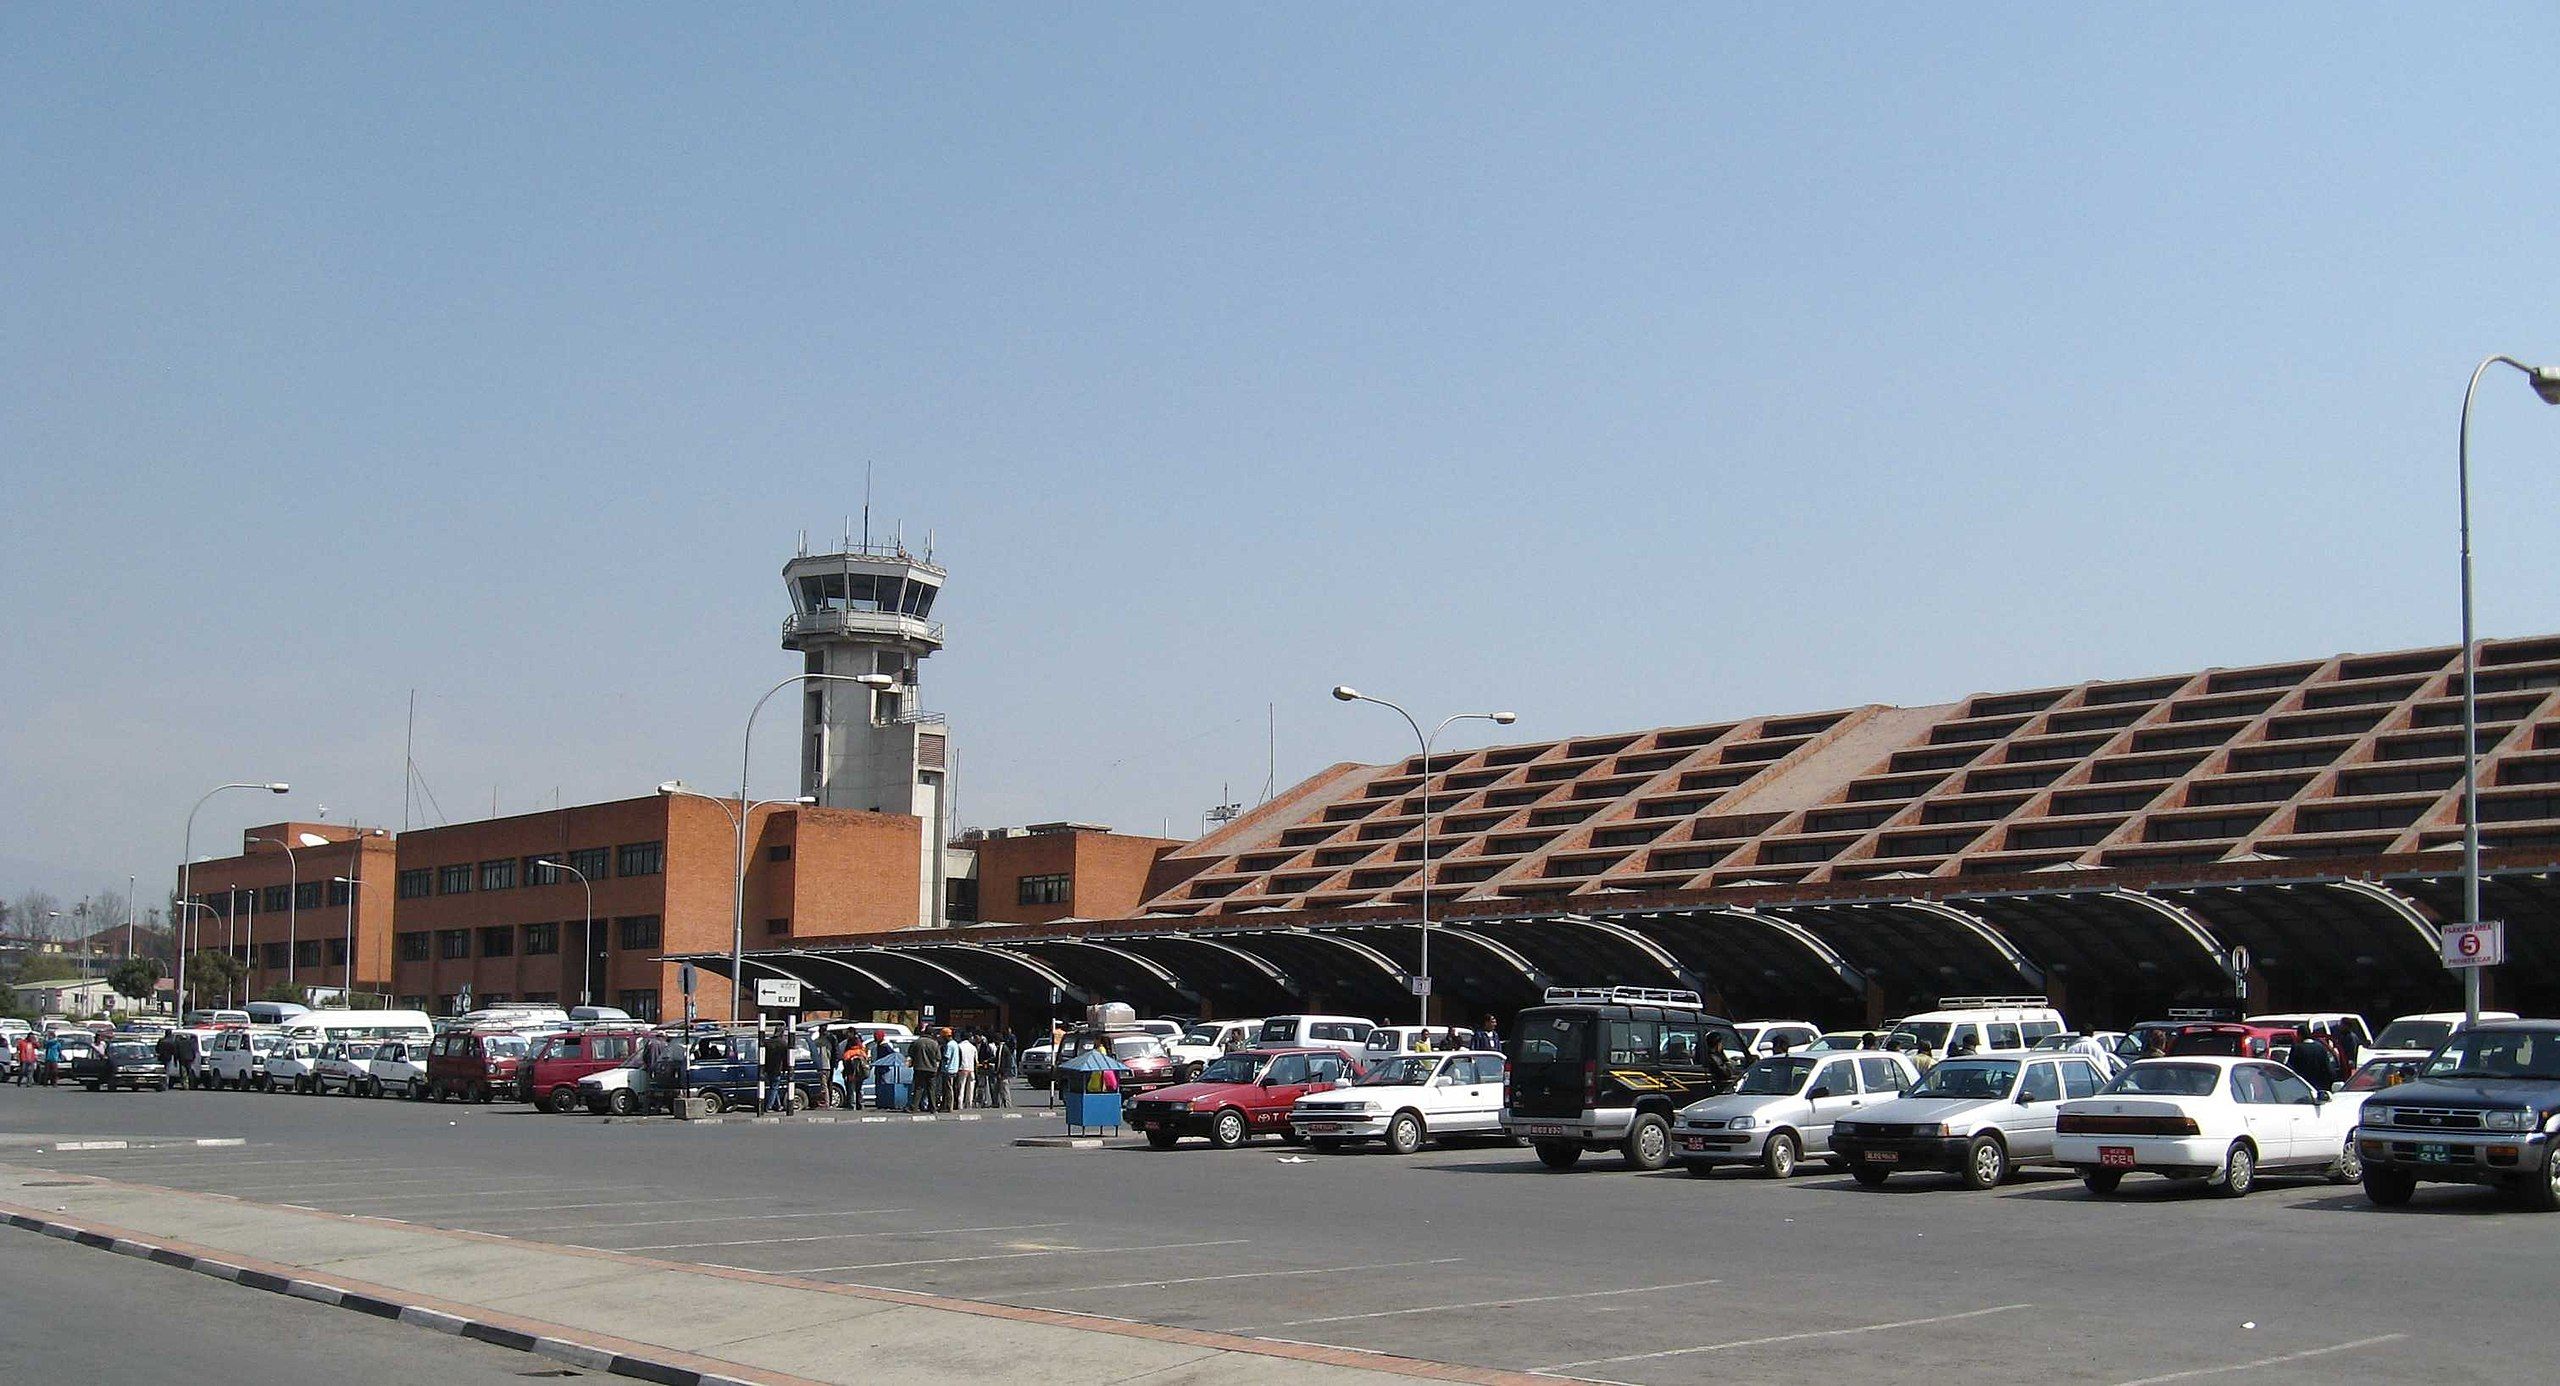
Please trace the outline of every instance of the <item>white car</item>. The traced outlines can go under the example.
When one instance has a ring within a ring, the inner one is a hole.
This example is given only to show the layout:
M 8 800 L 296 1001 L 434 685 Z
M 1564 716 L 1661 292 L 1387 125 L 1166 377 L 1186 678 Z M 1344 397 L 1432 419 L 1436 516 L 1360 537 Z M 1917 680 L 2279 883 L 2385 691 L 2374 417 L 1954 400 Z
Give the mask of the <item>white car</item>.
M 2146 1172 L 2174 1179 L 2203 1179 L 2219 1195 L 2236 1198 L 2249 1192 L 2261 1172 L 2319 1173 L 2338 1183 L 2357 1182 L 2363 1171 L 2353 1135 L 2366 1093 L 2319 1093 L 2287 1068 L 2260 1059 L 2198 1056 L 2144 1060 L 2133 1064 L 2097 1097 L 2067 1102 L 2060 1109 L 2053 1160 L 2078 1172 L 2094 1195 L 2112 1193 L 2127 1173 Z
M 1961 1174 L 1970 1188 L 1984 1191 L 1998 1186 L 2023 1165 L 2053 1163 L 2057 1111 L 2066 1100 L 2093 1096 L 2105 1085 L 2091 1059 L 2078 1055 L 2013 1051 L 1940 1060 L 1904 1095 L 1834 1121 L 1832 1148 L 1847 1160 L 1852 1175 L 1862 1186 L 1882 1185 L 1893 1173 L 1936 1170 Z
M 356 1096 L 371 1082 L 369 1063 L 381 1041 L 367 1040 L 334 1040 L 323 1044 L 314 1068 L 312 1090 L 325 1095 L 333 1090 L 341 1095 Z
M 1830 1150 L 1831 1126 L 1840 1118 L 1899 1097 L 1920 1075 L 1906 1056 L 1883 1050 L 1778 1055 L 1758 1060 L 1744 1074 L 1734 1092 L 1694 1103 L 1678 1112 L 1672 1130 L 1673 1154 L 1693 1176 L 1706 1177 L 1722 1164 L 1759 1164 L 1772 1178 L 1789 1178 L 1803 1157 L 1823 1157 L 1835 1165 L 1842 1163 Z
M 1168 1047 L 1187 1075 L 1194 1078 L 1209 1064 L 1228 1053 L 1255 1044 L 1262 1023 L 1260 1019 L 1245 1020 L 1206 1020 L 1195 1023 Z
M 1819 1027 L 1804 1021 L 1766 1019 L 1738 1022 L 1736 1026 L 1749 1053 L 1756 1056 L 1765 1056 L 1776 1052 L 1779 1041 L 1783 1040 L 1789 1051 L 1801 1049 L 1820 1039 L 1823 1033 Z
M 1335 1149 L 1351 1141 L 1381 1140 L 1396 1154 L 1412 1154 L 1427 1140 L 1463 1135 L 1500 1135 L 1507 1071 L 1504 1056 L 1496 1052 L 1471 1050 L 1445 1054 L 1414 1054 L 1386 1059 L 1351 1086 L 1301 1098 L 1290 1111 L 1290 1126 L 1318 1150 Z
M 425 1068 L 429 1045 L 401 1040 L 381 1041 L 365 1065 L 369 1080 L 364 1092 L 369 1096 L 396 1095 L 415 1099 L 423 1097 L 425 1090 Z
M 269 1059 L 283 1043 L 282 1035 L 274 1030 L 231 1029 L 218 1032 L 211 1042 L 205 1064 L 211 1075 L 212 1086 L 219 1088 L 272 1090 L 273 1080 L 269 1070 Z
M 2409 1014 L 2395 1019 L 2357 1055 L 2359 1067 L 2379 1059 L 2402 1059 L 2423 1058 L 2431 1054 L 2464 1028 L 2468 1019 L 2465 1011 Z M 2521 1018 L 2514 1013 L 2484 1010 L 2479 1014 L 2482 1022 L 2515 1020 Z
M 1254 1041 L 1254 1047 L 1269 1048 L 1309 1047 L 1333 1048 L 1355 1059 L 1360 1058 L 1368 1035 L 1377 1026 L 1367 1019 L 1349 1016 L 1297 1014 L 1266 1017 Z
M 1363 1064 L 1370 1065 L 1404 1054 L 1423 1052 L 1445 1053 L 1475 1047 L 1460 1041 L 1458 1030 L 1445 1026 L 1380 1026 L 1373 1028 L 1363 1044 L 1360 1058 Z
M 314 1077 L 321 1045 L 315 1040 L 288 1036 L 283 1038 L 266 1059 L 266 1075 L 272 1087 L 298 1093 L 315 1092 Z

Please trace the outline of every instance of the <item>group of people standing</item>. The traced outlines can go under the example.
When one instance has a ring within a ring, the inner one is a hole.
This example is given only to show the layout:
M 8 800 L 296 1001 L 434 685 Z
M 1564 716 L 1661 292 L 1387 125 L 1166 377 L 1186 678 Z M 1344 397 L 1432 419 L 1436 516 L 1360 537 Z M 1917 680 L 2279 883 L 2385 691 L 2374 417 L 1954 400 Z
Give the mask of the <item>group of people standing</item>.
M 867 1090 L 874 1105 L 885 1111 L 894 1104 L 911 1113 L 949 1112 L 965 1108 L 1000 1108 L 1009 1104 L 1008 1080 L 1014 1076 L 1018 1055 L 1016 1043 L 1000 1032 L 956 1031 L 951 1027 L 930 1027 L 903 1044 L 884 1034 L 868 1041 L 857 1031 L 829 1037 L 829 1070 L 839 1073 L 851 1107 L 861 1108 Z

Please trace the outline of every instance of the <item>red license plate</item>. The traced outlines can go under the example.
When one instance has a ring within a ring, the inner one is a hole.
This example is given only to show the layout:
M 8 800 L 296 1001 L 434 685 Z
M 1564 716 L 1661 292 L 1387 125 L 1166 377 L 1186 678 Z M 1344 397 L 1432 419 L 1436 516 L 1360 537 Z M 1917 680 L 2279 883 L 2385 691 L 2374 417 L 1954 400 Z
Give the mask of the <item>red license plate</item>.
M 2134 1167 L 2136 1162 L 2134 1150 L 2130 1147 L 2114 1146 L 2101 1146 L 2100 1151 L 2100 1163 L 2103 1168 L 2130 1169 Z
M 1864 1157 L 1868 1163 L 1877 1164 L 1893 1164 L 1899 1162 L 1899 1152 L 1888 1150 L 1867 1151 Z
M 1707 1143 L 1704 1138 L 1694 1137 L 1686 1137 L 1681 1142 L 1683 1149 L 1694 1152 L 1701 1152 L 1707 1149 Z

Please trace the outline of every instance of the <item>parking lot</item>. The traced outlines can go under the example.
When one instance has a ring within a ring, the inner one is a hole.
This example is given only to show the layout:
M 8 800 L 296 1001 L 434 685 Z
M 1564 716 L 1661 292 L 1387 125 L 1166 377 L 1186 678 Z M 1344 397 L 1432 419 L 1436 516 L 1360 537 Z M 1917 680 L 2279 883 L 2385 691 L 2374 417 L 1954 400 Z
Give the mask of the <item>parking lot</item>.
M 1605 1381 L 1666 1383 L 1776 1374 L 1825 1380 L 1962 1379 L 2098 1382 L 2512 1379 L 2515 1364 L 2549 1359 L 2556 1333 L 2535 1307 L 2560 1227 L 2480 1190 L 2430 1189 L 2407 1211 L 2372 1209 L 2356 1188 L 2276 1180 L 2237 1204 L 2139 1180 L 2114 1201 L 2090 1201 L 2075 1180 L 2039 1173 L 1985 1196 L 1928 1175 L 1869 1190 L 1819 1168 L 1782 1185 L 1746 1175 L 1625 1174 L 1605 1159 L 1559 1175 L 1509 1145 L 1317 1157 L 1278 1143 L 1155 1152 L 1130 1139 L 1097 1150 L 1017 1149 L 1013 1137 L 1056 1130 L 1057 1118 L 1034 1107 L 1024 1119 L 698 1125 L 539 1115 L 529 1109 L 190 1092 L 122 1095 L 8 1088 L 0 1094 L 0 1161 L 641 1255 Z M 134 1140 L 128 1149 L 54 1151 L 64 1140 Z M 156 1144 L 239 1136 L 242 1147 Z

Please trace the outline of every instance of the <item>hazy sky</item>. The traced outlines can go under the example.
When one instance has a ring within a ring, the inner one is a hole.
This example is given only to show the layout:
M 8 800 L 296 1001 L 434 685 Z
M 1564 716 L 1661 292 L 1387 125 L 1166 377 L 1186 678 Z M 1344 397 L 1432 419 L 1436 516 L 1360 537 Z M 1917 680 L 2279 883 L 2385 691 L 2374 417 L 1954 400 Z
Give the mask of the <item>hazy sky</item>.
M 1266 705 L 1277 704 L 1278 779 L 1403 750 L 1391 715 L 1325 699 L 1338 680 L 1433 711 L 1515 707 L 1530 738 L 2452 640 L 2455 408 L 2468 369 L 2489 350 L 2560 358 L 2560 42 L 2547 5 L 2267 7 L 911 7 L 11 6 L 0 10 L 0 593 L 0 891 L 168 881 L 193 796 L 227 778 L 294 780 L 292 800 L 228 796 L 199 820 L 200 853 L 283 810 L 398 823 L 404 701 L 418 690 L 417 759 L 449 818 L 732 780 L 747 705 L 796 665 L 776 643 L 796 533 L 835 538 L 877 464 L 876 526 L 936 537 L 950 645 L 924 667 L 928 704 L 951 715 L 965 824 L 1073 817 L 1190 832 L 1224 785 L 1259 796 Z M 2483 629 L 2560 629 L 2560 413 L 2497 378 L 2477 417 Z M 758 791 L 789 793 L 790 703 L 760 723 Z

